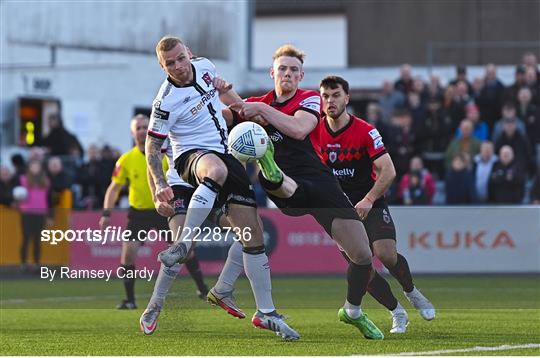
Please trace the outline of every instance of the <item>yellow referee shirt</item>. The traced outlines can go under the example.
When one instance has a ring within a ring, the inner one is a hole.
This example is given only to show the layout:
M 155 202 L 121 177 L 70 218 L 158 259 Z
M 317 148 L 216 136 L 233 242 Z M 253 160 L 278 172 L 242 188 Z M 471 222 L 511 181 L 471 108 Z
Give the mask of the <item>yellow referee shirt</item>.
M 111 180 L 117 184 L 124 185 L 129 184 L 129 202 L 130 206 L 136 209 L 154 209 L 154 204 L 147 177 L 147 165 L 145 156 L 136 146 L 129 151 L 123 154 L 117 161 Z M 165 156 L 163 159 L 163 164 L 164 172 L 166 171 L 168 166 Z

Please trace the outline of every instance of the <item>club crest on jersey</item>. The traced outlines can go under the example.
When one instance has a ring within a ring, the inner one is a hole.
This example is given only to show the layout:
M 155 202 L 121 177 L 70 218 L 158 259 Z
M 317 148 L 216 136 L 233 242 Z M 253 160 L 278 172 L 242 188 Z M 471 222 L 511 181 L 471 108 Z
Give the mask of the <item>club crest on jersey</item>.
M 178 199 L 173 202 L 173 208 L 176 209 L 181 209 L 186 208 L 185 204 L 184 203 L 184 199 Z
M 249 131 L 245 133 L 235 141 L 233 142 L 231 146 L 234 150 L 238 152 L 246 155 L 255 156 L 256 154 L 253 137 L 252 138 L 252 133 L 253 132 Z
M 329 153 L 329 160 L 332 164 L 333 163 L 337 160 L 337 153 L 334 151 L 330 152 Z
M 187 96 L 185 99 L 184 97 L 183 104 L 187 104 L 190 100 L 191 99 L 190 96 Z
M 212 82 L 212 78 L 211 78 L 209 73 L 207 71 L 202 77 L 202 78 L 208 87 L 209 87 Z

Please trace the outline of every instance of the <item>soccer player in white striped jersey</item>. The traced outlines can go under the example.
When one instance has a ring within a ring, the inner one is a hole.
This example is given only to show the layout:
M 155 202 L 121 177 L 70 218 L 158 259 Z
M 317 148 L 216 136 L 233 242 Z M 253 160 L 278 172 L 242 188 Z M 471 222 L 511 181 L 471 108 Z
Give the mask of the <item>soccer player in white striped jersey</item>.
M 241 101 L 240 97 L 222 80 L 217 75 L 214 64 L 204 58 L 191 58 L 189 51 L 179 38 L 167 36 L 158 41 L 156 52 L 160 64 L 167 76 L 154 101 L 146 146 L 146 157 L 156 188 L 156 198 L 161 202 L 169 202 L 175 197 L 159 166 L 161 162 L 161 147 L 165 138 L 169 137 L 173 148 L 175 167 L 179 175 L 196 189 L 189 204 L 181 237 L 168 249 L 159 254 L 159 259 L 167 268 L 185 261 L 192 246 L 192 239 L 214 206 L 226 205 L 226 217 L 237 232 L 250 233 L 242 236 L 244 270 L 250 282 L 258 308 L 251 321 L 257 327 L 274 331 L 284 339 L 297 340 L 301 336 L 284 322 L 283 317 L 277 313 L 272 299 L 270 271 L 257 212 L 254 193 L 248 176 L 243 165 L 228 153 L 226 123 L 221 113 L 222 102 L 226 105 Z
M 164 202 L 155 201 L 155 207 L 159 214 L 168 218 L 170 230 L 173 238 L 177 232 L 181 232 L 185 219 L 188 204 L 195 189 L 179 177 L 174 166 L 172 148 L 169 144 L 169 140 L 166 139 L 162 147 L 162 152 L 167 156 L 168 164 L 168 169 L 166 173 L 167 181 L 173 190 L 174 194 L 174 198 L 171 204 Z M 146 308 L 140 318 L 140 327 L 143 332 L 148 335 L 152 334 L 156 330 L 158 319 L 165 302 L 166 296 L 176 277 L 180 271 L 182 264 L 177 263 L 170 268 L 162 264 L 154 286 L 154 290 Z M 232 280 L 236 280 L 243 270 L 242 253 L 242 246 L 240 242 L 234 241 L 229 250 L 227 261 L 224 267 L 227 277 L 232 277 Z M 231 291 L 231 294 L 223 298 L 223 302 L 215 302 L 230 314 L 238 318 L 245 318 L 244 312 L 238 308 Z M 153 196 L 155 199 L 155 186 L 152 177 L 148 171 L 148 182 Z M 220 276 L 221 280 L 227 282 L 227 279 Z M 227 220 L 223 220 L 224 225 L 228 224 Z M 220 217 L 215 217 L 218 221 Z

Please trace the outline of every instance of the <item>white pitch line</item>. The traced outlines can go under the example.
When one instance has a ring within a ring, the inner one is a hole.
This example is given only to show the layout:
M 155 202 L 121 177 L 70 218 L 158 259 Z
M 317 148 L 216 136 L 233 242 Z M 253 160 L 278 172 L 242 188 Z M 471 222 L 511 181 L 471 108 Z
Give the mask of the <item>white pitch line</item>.
M 408 356 L 431 355 L 449 354 L 456 353 L 478 352 L 481 351 L 501 351 L 519 349 L 527 349 L 540 348 L 540 344 L 529 343 L 531 344 L 515 345 L 504 345 L 492 347 L 486 347 L 478 346 L 469 348 L 459 349 L 439 350 L 435 351 L 413 352 L 404 352 L 398 354 L 401 356 Z

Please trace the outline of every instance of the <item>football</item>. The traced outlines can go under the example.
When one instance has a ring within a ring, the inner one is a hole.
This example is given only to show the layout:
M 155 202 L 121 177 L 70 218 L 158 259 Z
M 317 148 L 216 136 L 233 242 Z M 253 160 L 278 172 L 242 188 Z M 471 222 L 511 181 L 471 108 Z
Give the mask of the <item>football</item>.
M 269 138 L 263 127 L 256 123 L 252 122 L 243 122 L 232 129 L 229 134 L 228 141 L 229 152 L 237 159 L 242 162 L 246 162 L 261 158 L 267 150 Z

